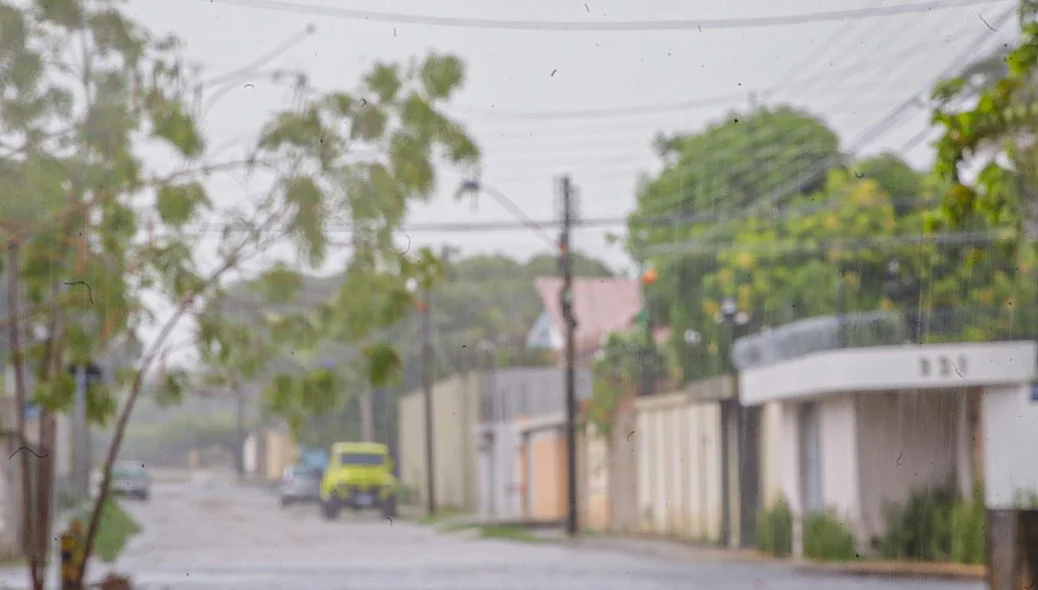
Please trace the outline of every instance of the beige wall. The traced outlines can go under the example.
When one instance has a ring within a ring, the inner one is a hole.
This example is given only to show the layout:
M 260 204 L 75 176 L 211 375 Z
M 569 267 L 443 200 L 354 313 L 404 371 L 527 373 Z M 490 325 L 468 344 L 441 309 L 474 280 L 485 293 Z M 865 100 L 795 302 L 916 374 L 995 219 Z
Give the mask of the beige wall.
M 856 396 L 858 456 L 860 476 L 856 490 L 839 490 L 844 493 L 859 492 L 854 495 L 860 503 L 859 535 L 863 542 L 885 530 L 884 505 L 888 503 L 903 504 L 912 491 L 955 484 L 959 452 L 969 455 L 971 448 L 959 445 L 959 416 L 966 398 L 965 392 L 938 391 L 923 393 L 871 393 Z M 835 424 L 825 423 L 823 428 L 835 428 Z M 822 464 L 832 469 L 836 465 Z
M 472 371 L 467 377 L 457 376 L 436 383 L 433 388 L 434 448 L 436 498 L 438 506 L 464 510 L 476 510 L 476 442 L 474 434 L 479 415 L 480 376 Z M 403 485 L 418 491 L 422 502 L 426 497 L 426 488 L 424 396 L 420 390 L 403 395 L 399 407 L 399 448 L 400 478 Z
M 265 435 L 266 441 L 266 471 L 265 476 L 268 481 L 276 481 L 281 478 L 284 468 L 293 464 L 298 460 L 299 450 L 289 434 L 276 431 L 267 431 Z
M 763 406 L 761 415 L 760 450 L 760 466 L 761 502 L 766 506 L 771 506 L 784 496 L 782 489 L 782 481 L 783 473 L 782 466 L 783 456 L 781 444 L 784 435 L 783 412 L 781 403 L 771 403 Z
M 596 433 L 593 425 L 588 425 L 583 441 L 583 468 L 579 475 L 583 484 L 581 496 L 583 511 L 582 525 L 589 530 L 601 531 L 609 529 L 611 520 L 610 509 L 610 491 L 609 446 L 605 438 Z
M 638 526 L 640 532 L 702 541 L 719 539 L 721 529 L 721 505 L 720 411 L 717 403 L 693 403 L 684 393 L 654 396 L 636 401 L 637 425 L 632 436 L 636 445 L 638 478 L 637 487 Z

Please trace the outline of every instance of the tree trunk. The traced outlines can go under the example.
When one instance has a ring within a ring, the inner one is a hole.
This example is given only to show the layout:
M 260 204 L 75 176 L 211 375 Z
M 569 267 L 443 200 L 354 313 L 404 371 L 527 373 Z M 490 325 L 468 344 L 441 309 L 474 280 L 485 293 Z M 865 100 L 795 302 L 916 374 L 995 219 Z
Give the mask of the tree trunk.
M 7 250 L 7 266 L 8 314 L 12 319 L 8 329 L 11 364 L 15 387 L 17 452 L 20 461 L 22 488 L 20 523 L 22 547 L 28 561 L 30 582 L 34 590 L 42 590 L 44 581 L 39 575 L 38 560 L 39 533 L 38 528 L 39 523 L 34 512 L 35 498 L 34 482 L 40 481 L 37 475 L 39 463 L 34 470 L 29 455 L 41 455 L 28 446 L 25 412 L 27 405 L 27 395 L 24 368 L 24 361 L 20 338 L 23 323 L 19 320 L 20 308 L 19 304 L 20 288 L 19 242 L 10 239 Z
M 35 504 L 36 536 L 35 542 L 36 560 L 35 565 L 36 571 L 35 578 L 40 581 L 40 588 L 43 588 L 46 578 L 49 554 L 52 519 L 52 505 L 54 474 L 54 457 L 56 437 L 55 415 L 49 411 L 41 415 L 39 427 L 40 437 L 40 457 L 37 462 L 36 477 L 37 478 Z

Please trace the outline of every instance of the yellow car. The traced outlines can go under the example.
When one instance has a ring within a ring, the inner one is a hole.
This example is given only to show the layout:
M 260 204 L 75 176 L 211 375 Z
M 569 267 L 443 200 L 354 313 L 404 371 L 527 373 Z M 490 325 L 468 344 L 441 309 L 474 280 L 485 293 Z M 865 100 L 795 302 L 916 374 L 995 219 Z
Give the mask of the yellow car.
M 332 445 L 327 466 L 321 483 L 320 494 L 322 514 L 329 520 L 337 518 L 343 506 L 357 511 L 369 508 L 379 508 L 387 518 L 396 517 L 398 483 L 392 472 L 393 464 L 386 445 L 379 443 L 342 442 Z

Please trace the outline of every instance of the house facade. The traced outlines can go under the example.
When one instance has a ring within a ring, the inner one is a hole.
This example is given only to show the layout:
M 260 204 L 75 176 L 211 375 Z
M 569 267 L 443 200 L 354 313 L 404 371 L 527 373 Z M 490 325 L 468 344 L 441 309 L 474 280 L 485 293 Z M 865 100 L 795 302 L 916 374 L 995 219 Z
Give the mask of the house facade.
M 435 383 L 432 390 L 433 412 L 433 439 L 435 496 L 438 506 L 465 511 L 476 511 L 479 492 L 477 488 L 477 440 L 473 435 L 479 420 L 481 404 L 480 385 L 484 378 L 482 372 L 470 371 Z M 427 499 L 426 433 L 425 422 L 425 397 L 421 389 L 402 395 L 399 402 L 398 417 L 399 430 L 398 471 L 401 483 L 410 493 L 410 501 L 424 503 Z
M 904 503 L 914 491 L 952 487 L 968 498 L 977 479 L 983 474 L 989 503 L 999 503 L 1007 493 L 990 474 L 998 472 L 999 457 L 990 451 L 1021 444 L 1018 440 L 990 429 L 1000 407 L 1008 422 L 1018 422 L 1001 405 L 1017 407 L 1024 387 L 1038 377 L 1035 342 L 991 342 L 930 345 L 903 345 L 816 351 L 742 372 L 740 399 L 744 405 L 769 407 L 780 416 L 782 439 L 774 451 L 781 479 L 780 488 L 799 522 L 804 515 L 830 509 L 849 527 L 862 551 L 885 532 L 884 511 L 887 505 Z M 795 527 L 794 546 L 802 543 L 799 529 Z M 983 453 L 977 442 L 987 439 L 989 448 Z M 1006 396 L 993 395 L 1011 389 Z
M 565 405 L 565 384 L 563 372 L 557 368 L 527 367 L 491 369 L 484 374 L 481 386 L 480 419 L 474 431 L 478 449 L 478 471 L 479 511 L 484 516 L 500 519 L 558 520 L 564 517 L 566 504 Z M 589 399 L 591 392 L 591 376 L 589 368 L 579 368 L 575 375 L 577 401 Z

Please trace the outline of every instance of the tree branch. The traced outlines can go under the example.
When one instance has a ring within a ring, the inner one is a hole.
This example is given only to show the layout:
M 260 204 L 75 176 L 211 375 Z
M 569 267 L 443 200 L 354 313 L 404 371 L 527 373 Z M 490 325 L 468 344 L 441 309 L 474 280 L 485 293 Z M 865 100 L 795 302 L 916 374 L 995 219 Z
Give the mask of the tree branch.
M 128 422 L 136 402 L 143 388 L 144 376 L 163 350 L 165 341 L 196 299 L 219 281 L 222 276 L 239 262 L 240 254 L 249 242 L 244 240 L 227 258 L 221 266 L 211 274 L 205 282 L 201 292 L 182 297 L 174 313 L 165 324 L 152 345 L 152 350 L 144 357 L 133 381 L 130 392 L 116 422 L 103 469 L 101 485 L 91 513 L 82 560 L 76 578 L 81 585 L 85 577 L 89 559 L 93 551 L 103 508 L 109 497 L 112 469 L 119 452 Z

